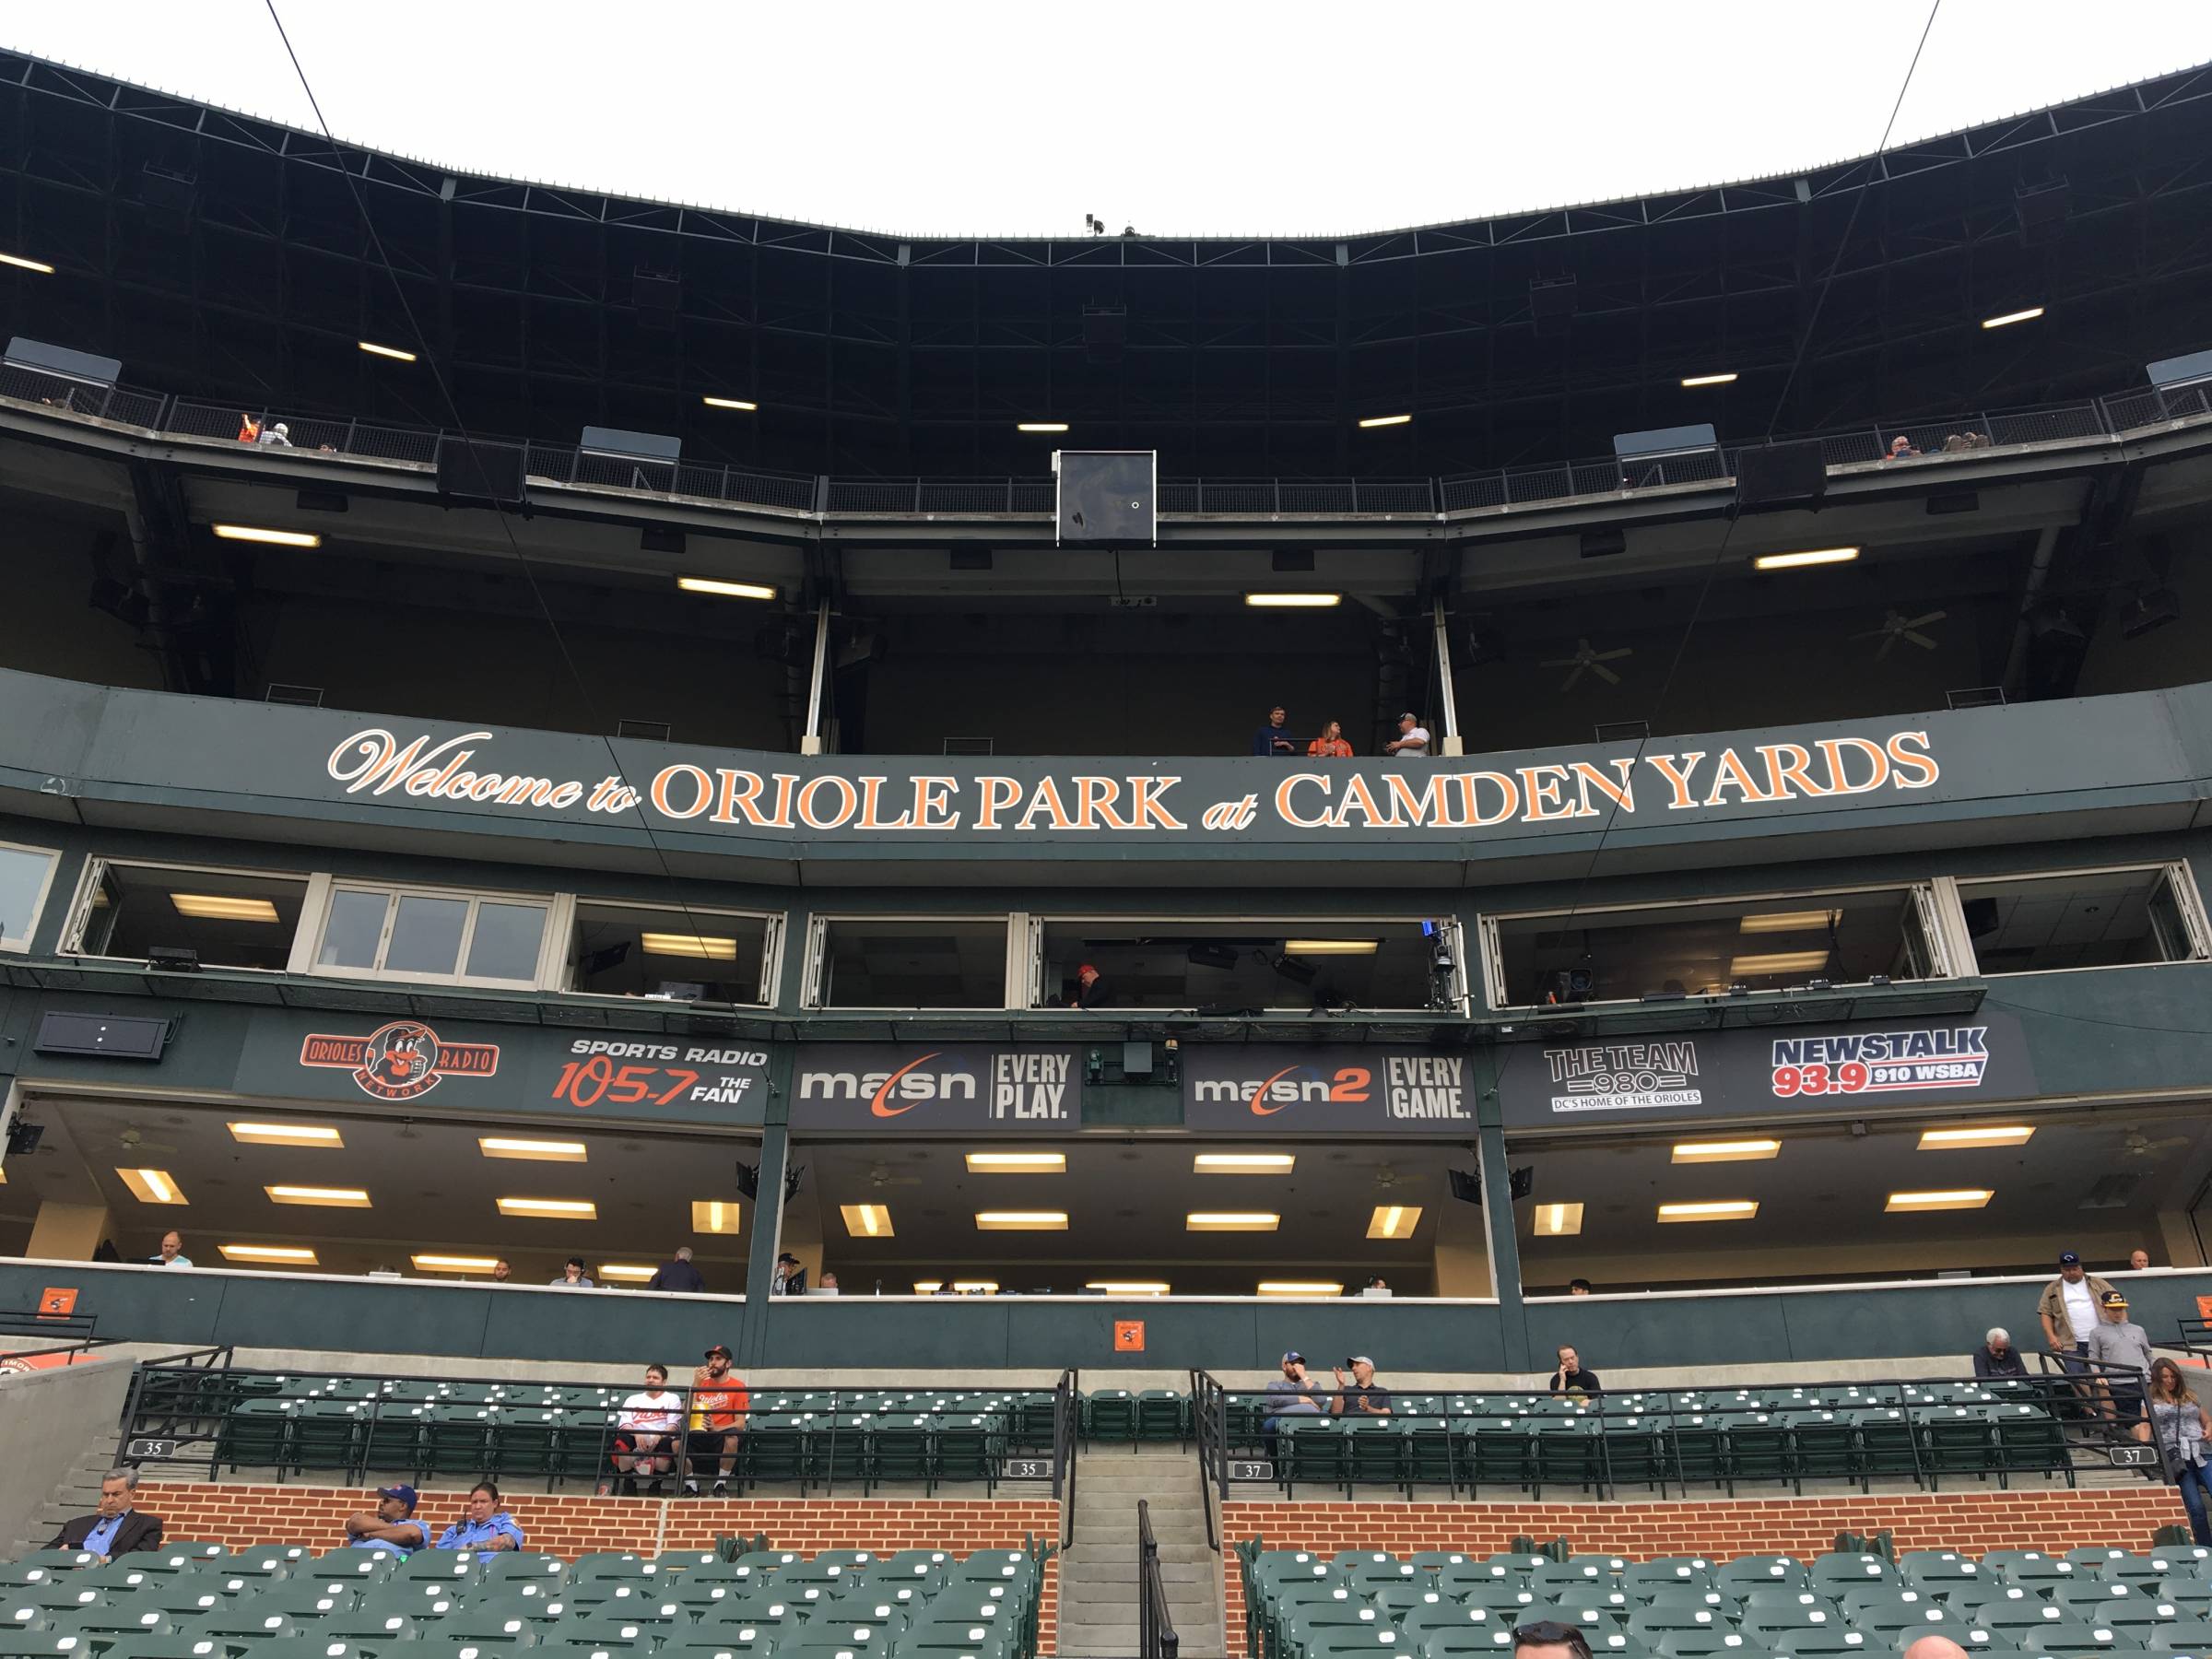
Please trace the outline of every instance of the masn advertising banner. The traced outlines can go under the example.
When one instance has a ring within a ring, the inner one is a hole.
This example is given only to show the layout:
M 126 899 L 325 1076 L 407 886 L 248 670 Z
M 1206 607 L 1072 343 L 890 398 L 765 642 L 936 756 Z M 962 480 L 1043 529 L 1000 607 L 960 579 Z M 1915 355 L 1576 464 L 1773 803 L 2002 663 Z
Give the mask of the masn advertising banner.
M 1365 1046 L 1326 1047 L 1242 1045 L 1182 1049 L 1182 1070 L 1185 1125 L 1194 1132 L 1237 1134 L 1370 1134 L 1381 1131 L 1460 1137 L 1473 1133 L 1476 1120 L 1467 1055 Z
M 1082 1080 L 1078 1052 L 1073 1048 L 947 1044 L 833 1044 L 802 1047 L 796 1067 L 790 1122 L 794 1130 L 854 1130 L 878 1134 L 1054 1134 L 1080 1128 Z
M 1504 1124 L 1509 1127 L 1669 1121 L 1686 1118 L 1798 1115 L 1825 1109 L 2019 1100 L 2035 1094 L 2035 1080 L 2018 1024 L 2007 1015 L 1980 1012 L 1973 1015 L 1830 1027 L 1795 1026 L 1512 1047 L 1500 1051 L 1499 1088 Z

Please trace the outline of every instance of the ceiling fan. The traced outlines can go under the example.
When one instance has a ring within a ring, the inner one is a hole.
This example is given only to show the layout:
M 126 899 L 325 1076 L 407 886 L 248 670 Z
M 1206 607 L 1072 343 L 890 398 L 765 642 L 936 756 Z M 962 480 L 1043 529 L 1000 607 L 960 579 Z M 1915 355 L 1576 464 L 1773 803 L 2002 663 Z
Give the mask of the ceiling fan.
M 877 1189 L 894 1186 L 918 1186 L 924 1184 L 923 1177 L 915 1175 L 899 1175 L 894 1173 L 888 1166 L 878 1164 L 869 1170 L 868 1178 L 871 1187 Z
M 1538 665 L 1548 667 L 1570 667 L 1571 671 L 1559 688 L 1561 693 L 1571 690 L 1586 671 L 1594 674 L 1610 685 L 1619 685 L 1620 676 L 1604 665 L 1633 654 L 1633 647 L 1622 647 L 1602 652 L 1594 650 L 1586 638 L 1578 638 L 1576 653 L 1569 658 L 1541 661 Z
M 1909 618 L 1897 608 L 1888 608 L 1880 627 L 1851 634 L 1850 639 L 1856 640 L 1879 637 L 1882 641 L 1874 657 L 1877 662 L 1886 657 L 1900 639 L 1930 651 L 1937 649 L 1937 641 L 1917 630 L 1946 618 L 1947 613 L 1941 609 Z
M 144 1132 L 135 1125 L 126 1125 L 113 1136 L 114 1143 L 132 1158 L 143 1154 L 166 1154 L 178 1152 L 179 1148 L 176 1145 L 150 1141 L 146 1138 Z
M 2147 1157 L 2192 1144 L 2192 1137 L 2186 1135 L 2171 1136 L 2152 1140 L 2137 1129 L 2129 1129 L 2124 1135 L 2122 1150 L 2127 1155 L 2136 1157 Z

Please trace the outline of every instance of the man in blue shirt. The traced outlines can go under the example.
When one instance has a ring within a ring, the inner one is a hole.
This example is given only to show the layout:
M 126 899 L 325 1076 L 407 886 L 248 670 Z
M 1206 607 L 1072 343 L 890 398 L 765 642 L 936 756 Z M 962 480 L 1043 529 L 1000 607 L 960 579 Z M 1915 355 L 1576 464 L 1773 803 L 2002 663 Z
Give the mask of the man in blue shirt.
M 137 1470 L 117 1467 L 102 1477 L 98 1513 L 66 1521 L 48 1547 L 83 1550 L 98 1557 L 103 1564 L 129 1552 L 158 1549 L 162 1542 L 163 1527 L 160 1517 L 134 1509 L 133 1496 L 138 1482 Z
M 400 1484 L 377 1489 L 378 1503 L 375 1509 L 350 1516 L 345 1524 L 350 1547 L 386 1549 L 403 1558 L 429 1546 L 427 1527 L 413 1516 L 419 1498 L 414 1486 Z
M 1287 715 L 1284 707 L 1277 706 L 1270 711 L 1267 722 L 1255 731 L 1249 750 L 1254 756 L 1276 757 L 1300 753 L 1300 747 L 1292 740 L 1287 729 Z
M 488 1480 L 472 1488 L 464 1519 L 450 1525 L 436 1541 L 436 1549 L 490 1551 L 520 1549 L 524 1542 L 524 1534 L 513 1518 L 501 1508 L 499 1488 Z

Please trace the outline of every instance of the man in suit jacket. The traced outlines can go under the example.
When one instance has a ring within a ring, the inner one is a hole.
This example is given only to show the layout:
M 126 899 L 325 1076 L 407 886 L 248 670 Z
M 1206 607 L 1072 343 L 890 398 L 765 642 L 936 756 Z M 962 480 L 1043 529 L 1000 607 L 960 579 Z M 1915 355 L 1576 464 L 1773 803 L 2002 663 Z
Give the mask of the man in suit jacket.
M 135 1509 L 134 1495 L 139 1480 L 136 1469 L 118 1467 L 112 1470 L 102 1478 L 98 1513 L 67 1520 L 48 1547 L 88 1550 L 105 1563 L 130 1552 L 157 1550 L 163 1541 L 163 1524 L 159 1516 Z

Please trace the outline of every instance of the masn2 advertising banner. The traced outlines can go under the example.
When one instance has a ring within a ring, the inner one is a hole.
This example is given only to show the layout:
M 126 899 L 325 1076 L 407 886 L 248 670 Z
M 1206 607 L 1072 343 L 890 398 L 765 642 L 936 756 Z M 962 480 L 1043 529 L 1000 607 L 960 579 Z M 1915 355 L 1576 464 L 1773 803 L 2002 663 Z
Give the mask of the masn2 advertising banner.
M 1476 1122 L 1467 1055 L 1360 1046 L 1314 1048 L 1265 1045 L 1183 1048 L 1182 1066 L 1185 1126 L 1195 1132 L 1236 1134 L 1366 1133 L 1387 1131 L 1458 1136 L 1472 1133 Z
M 877 1134 L 1050 1134 L 1074 1131 L 1081 1125 L 1082 1076 L 1078 1052 L 1072 1048 L 947 1044 L 832 1044 L 802 1047 L 797 1061 L 790 1120 L 794 1130 L 862 1130 Z

